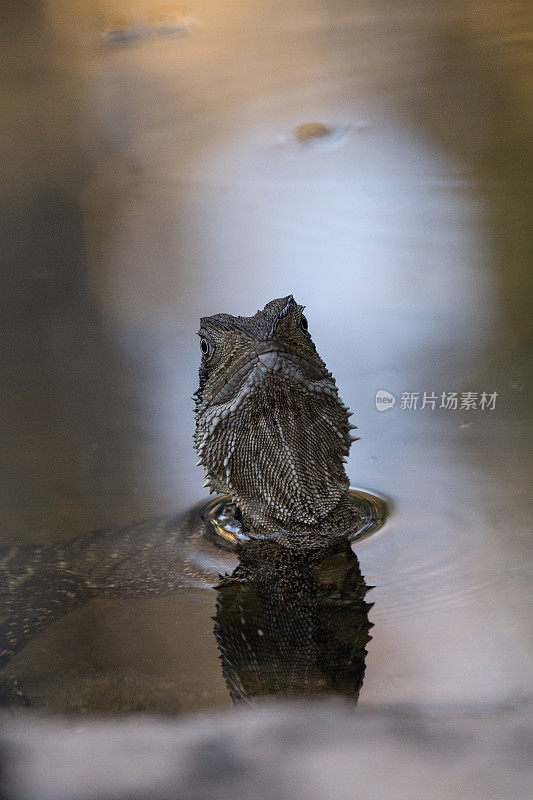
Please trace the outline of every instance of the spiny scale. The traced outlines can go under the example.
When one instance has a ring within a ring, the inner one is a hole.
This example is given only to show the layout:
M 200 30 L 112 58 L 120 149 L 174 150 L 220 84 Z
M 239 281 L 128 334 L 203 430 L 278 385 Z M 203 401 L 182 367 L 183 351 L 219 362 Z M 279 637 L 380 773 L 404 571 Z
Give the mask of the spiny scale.
M 252 317 L 219 314 L 201 319 L 200 336 L 208 341 L 208 355 L 202 358 L 199 389 L 196 393 L 196 423 L 195 446 L 212 490 L 229 494 L 239 509 L 248 528 L 262 535 L 277 534 L 280 529 L 303 536 L 322 535 L 352 527 L 358 513 L 348 495 L 349 483 L 344 467 L 351 443 L 359 438 L 350 433 L 357 427 L 348 421 L 353 412 L 339 398 L 335 380 L 318 354 L 307 329 L 301 323 L 303 309 L 291 295 L 270 302 Z

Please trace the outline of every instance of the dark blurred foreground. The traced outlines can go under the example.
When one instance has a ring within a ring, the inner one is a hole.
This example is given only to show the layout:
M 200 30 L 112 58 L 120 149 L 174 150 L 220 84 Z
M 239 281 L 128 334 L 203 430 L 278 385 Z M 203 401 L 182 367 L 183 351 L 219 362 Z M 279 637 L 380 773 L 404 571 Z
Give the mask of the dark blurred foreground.
M 351 704 L 306 706 L 267 705 L 250 711 L 187 717 L 179 722 L 146 717 L 131 717 L 122 721 L 52 721 L 41 718 L 3 717 L 0 743 L 3 765 L 3 800 L 210 800 L 429 800 L 529 800 L 531 795 L 533 744 L 527 708 L 501 709 L 492 714 L 481 710 L 430 713 L 413 707 L 360 707 L 355 717 Z

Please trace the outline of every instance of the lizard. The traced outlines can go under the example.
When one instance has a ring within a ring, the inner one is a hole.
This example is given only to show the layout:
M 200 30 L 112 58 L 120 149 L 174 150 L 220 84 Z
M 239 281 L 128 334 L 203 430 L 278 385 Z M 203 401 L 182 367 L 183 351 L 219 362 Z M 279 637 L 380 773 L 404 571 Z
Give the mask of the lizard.
M 264 695 L 306 696 L 313 695 L 341 695 L 357 701 L 365 671 L 366 645 L 370 639 L 368 613 L 373 604 L 367 603 L 364 598 L 369 589 L 362 576 L 357 558 L 346 538 L 331 539 L 317 547 L 291 549 L 289 557 L 285 546 L 272 539 L 253 541 L 238 546 L 239 564 L 231 574 L 223 576 L 218 586 L 214 632 L 218 644 L 224 680 L 234 703 L 247 702 Z
M 334 378 L 316 351 L 302 307 L 290 296 L 273 300 L 251 317 L 222 314 L 201 318 L 199 388 L 195 395 L 195 446 L 211 492 L 227 496 L 249 541 L 237 546 L 238 564 L 231 575 L 219 576 L 215 634 L 222 657 L 224 674 L 234 700 L 246 697 L 246 658 L 230 644 L 244 617 L 228 609 L 245 607 L 249 596 L 261 601 L 260 625 L 269 631 L 254 657 L 259 665 L 273 662 L 276 639 L 291 632 L 291 613 L 297 629 L 305 631 L 308 656 L 312 630 L 332 629 L 336 601 L 347 631 L 355 618 L 357 634 L 342 658 L 353 661 L 351 692 L 356 696 L 364 673 L 364 647 L 370 626 L 364 595 L 367 590 L 347 538 L 366 521 L 366 513 L 350 494 L 345 463 L 353 437 L 349 410 L 340 399 Z M 38 631 L 93 598 L 155 595 L 174 592 L 191 585 L 212 586 L 217 582 L 210 568 L 198 565 L 197 551 L 211 547 L 196 508 L 182 516 L 163 517 L 120 528 L 103 529 L 65 542 L 7 548 L 0 551 L 0 597 L 5 611 L 0 621 L 0 666 L 6 664 Z M 328 655 L 323 635 L 314 660 L 324 665 Z M 314 680 L 317 692 L 335 684 L 334 678 Z M 275 691 L 276 682 L 270 678 L 264 682 L 265 692 Z M 294 681 L 279 686 L 280 690 L 296 691 Z M 334 576 L 324 565 L 337 558 Z M 277 587 L 267 600 L 269 584 Z M 324 587 L 329 587 L 336 599 L 332 601 Z

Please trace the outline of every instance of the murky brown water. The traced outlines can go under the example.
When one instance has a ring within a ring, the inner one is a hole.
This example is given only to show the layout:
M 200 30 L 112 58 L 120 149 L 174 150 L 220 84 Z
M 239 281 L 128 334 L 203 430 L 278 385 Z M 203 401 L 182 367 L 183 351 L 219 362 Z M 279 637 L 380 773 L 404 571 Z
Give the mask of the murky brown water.
M 445 704 L 515 703 L 532 691 L 529 505 L 531 190 L 527 3 L 327 3 L 305 0 L 286 5 L 197 2 L 189 4 L 186 36 L 158 29 L 116 44 L 101 37 L 111 5 L 55 2 L 12 7 L 3 17 L 6 60 L 3 225 L 14 225 L 3 248 L 1 410 L 3 543 L 50 542 L 106 526 L 186 509 L 205 495 L 191 440 L 198 354 L 198 317 L 220 311 L 249 315 L 270 299 L 291 293 L 305 305 L 311 331 L 363 436 L 352 448 L 348 470 L 352 483 L 385 493 L 393 502 L 392 515 L 380 533 L 355 545 L 362 573 L 372 589 L 372 634 L 361 701 Z M 171 597 L 93 601 L 38 635 L 7 667 L 36 707 L 69 711 L 143 709 L 173 712 L 230 703 L 213 634 L 214 591 L 196 590 Z M 440 408 L 442 394 L 476 392 L 497 393 L 494 410 Z M 123 2 L 127 22 L 142 31 L 156 4 Z M 381 388 L 396 395 L 395 408 L 380 413 L 374 399 Z M 417 409 L 401 408 L 402 393 L 420 392 Z

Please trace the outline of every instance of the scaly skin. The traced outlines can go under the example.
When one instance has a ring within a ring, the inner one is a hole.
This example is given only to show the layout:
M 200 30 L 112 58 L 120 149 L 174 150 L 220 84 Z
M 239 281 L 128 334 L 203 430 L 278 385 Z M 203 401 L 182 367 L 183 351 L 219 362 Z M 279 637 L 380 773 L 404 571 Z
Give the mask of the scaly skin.
M 215 633 L 221 657 L 223 674 L 232 699 L 236 702 L 244 702 L 263 695 L 295 695 L 338 694 L 357 700 L 365 672 L 366 643 L 370 640 L 368 612 L 372 605 L 364 601 L 368 589 L 362 577 L 357 559 L 346 539 L 334 539 L 318 548 L 289 550 L 273 539 L 238 546 L 239 564 L 232 574 L 224 577 L 218 587 Z
M 239 547 L 240 565 L 220 581 L 215 628 L 227 683 L 234 700 L 271 692 L 341 692 L 357 698 L 364 671 L 364 646 L 369 637 L 365 585 L 345 534 L 359 527 L 363 515 L 348 493 L 349 484 L 344 465 L 352 438 L 348 408 L 340 401 L 334 379 L 315 350 L 300 307 L 291 296 L 269 302 L 265 309 L 248 318 L 221 314 L 202 319 L 200 333 L 203 354 L 196 403 L 195 444 L 211 490 L 230 495 L 247 530 L 263 538 Z M 194 553 L 207 544 L 194 510 L 184 517 L 150 520 L 124 528 L 104 530 L 51 545 L 8 548 L 0 552 L 0 665 L 4 664 L 41 629 L 95 597 L 119 597 L 171 593 L 192 585 L 213 585 L 213 575 L 195 565 Z
M 184 516 L 151 519 L 127 527 L 99 530 L 68 541 L 45 545 L 32 545 L 0 549 L 0 667 L 4 665 L 38 632 L 63 616 L 97 597 L 131 597 L 169 594 L 191 586 L 209 587 L 213 585 L 213 573 L 198 568 L 194 554 L 204 543 L 204 531 L 197 519 L 196 508 Z
M 352 530 L 361 523 L 360 512 L 348 493 L 349 483 L 344 466 L 352 439 L 349 409 L 340 400 L 334 379 L 317 352 L 308 331 L 302 308 L 290 296 L 271 301 L 252 317 L 237 317 L 221 314 L 202 319 L 199 332 L 204 352 L 200 369 L 200 385 L 197 396 L 195 445 L 205 471 L 206 481 L 213 491 L 231 495 L 248 529 L 260 535 L 284 535 L 285 540 L 307 545 L 319 543 L 330 535 Z

